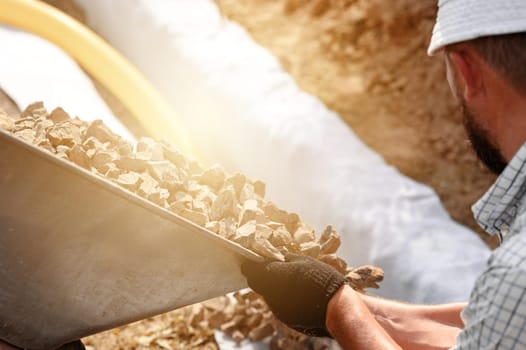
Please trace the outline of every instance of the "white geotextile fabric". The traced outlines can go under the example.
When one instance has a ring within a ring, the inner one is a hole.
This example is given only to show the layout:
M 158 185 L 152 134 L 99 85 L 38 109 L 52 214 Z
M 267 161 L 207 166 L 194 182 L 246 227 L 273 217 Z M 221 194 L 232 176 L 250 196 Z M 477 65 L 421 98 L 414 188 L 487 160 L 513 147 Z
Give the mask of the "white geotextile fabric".
M 435 193 L 430 188 L 405 177 L 362 143 L 340 118 L 315 97 L 301 91 L 290 76 L 284 72 L 271 54 L 256 44 L 241 27 L 221 17 L 216 5 L 211 0 L 78 0 L 87 12 L 89 24 L 133 62 L 165 95 L 188 126 L 194 140 L 207 160 L 221 164 L 231 171 L 239 171 L 267 182 L 267 197 L 283 208 L 298 212 L 303 220 L 319 229 L 331 222 L 343 236 L 343 244 L 339 252 L 351 265 L 374 264 L 385 269 L 386 277 L 377 295 L 415 302 L 438 302 L 467 300 L 475 279 L 485 266 L 490 251 L 473 232 L 451 220 Z
M 43 101 L 46 107 L 50 111 L 57 107 L 61 107 L 72 116 L 77 116 L 86 121 L 101 119 L 113 130 L 132 142 L 133 136 L 112 113 L 98 94 L 91 81 L 74 61 L 58 47 L 36 35 L 0 25 L 0 35 L 1 51 L 0 58 L 0 86 L 15 102 L 22 111 L 29 104 L 36 101 Z

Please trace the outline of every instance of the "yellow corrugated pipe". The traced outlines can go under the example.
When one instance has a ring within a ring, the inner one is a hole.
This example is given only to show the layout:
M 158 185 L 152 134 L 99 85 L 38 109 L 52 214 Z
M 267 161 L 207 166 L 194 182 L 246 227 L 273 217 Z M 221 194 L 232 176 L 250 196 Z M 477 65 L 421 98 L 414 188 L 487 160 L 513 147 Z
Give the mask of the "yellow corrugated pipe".
M 133 115 L 144 129 L 154 138 L 167 140 L 179 147 L 185 154 L 196 156 L 196 152 L 191 143 L 190 138 L 171 107 L 159 94 L 144 76 L 118 52 L 96 34 L 81 23 L 51 6 L 37 0 L 0 0 L 0 22 L 38 35 L 56 44 L 71 56 L 90 74 L 110 91 Z

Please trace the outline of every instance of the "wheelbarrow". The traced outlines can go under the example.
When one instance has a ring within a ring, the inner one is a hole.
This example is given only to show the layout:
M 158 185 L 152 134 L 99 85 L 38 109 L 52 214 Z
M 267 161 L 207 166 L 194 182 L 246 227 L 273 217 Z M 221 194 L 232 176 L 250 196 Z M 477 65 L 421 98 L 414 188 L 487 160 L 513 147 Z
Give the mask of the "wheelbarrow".
M 262 262 L 262 257 L 199 226 L 69 162 L 28 144 L 5 132 L 0 131 L 0 340 L 26 349 L 49 349 L 92 334 L 228 293 L 246 287 L 246 281 L 239 270 L 244 258 Z

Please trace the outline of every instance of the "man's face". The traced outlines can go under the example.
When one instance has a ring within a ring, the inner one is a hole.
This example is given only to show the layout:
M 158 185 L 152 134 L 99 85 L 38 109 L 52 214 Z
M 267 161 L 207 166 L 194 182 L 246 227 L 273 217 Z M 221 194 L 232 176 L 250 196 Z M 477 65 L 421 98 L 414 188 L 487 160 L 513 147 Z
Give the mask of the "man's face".
M 459 87 L 457 81 L 456 72 L 446 52 L 445 56 L 447 72 L 447 78 L 452 92 L 461 105 L 463 116 L 463 124 L 472 146 L 479 159 L 482 161 L 489 170 L 498 175 L 504 170 L 507 164 L 499 149 L 493 141 L 488 131 L 483 127 L 481 122 L 485 117 L 476 111 L 470 106 Z

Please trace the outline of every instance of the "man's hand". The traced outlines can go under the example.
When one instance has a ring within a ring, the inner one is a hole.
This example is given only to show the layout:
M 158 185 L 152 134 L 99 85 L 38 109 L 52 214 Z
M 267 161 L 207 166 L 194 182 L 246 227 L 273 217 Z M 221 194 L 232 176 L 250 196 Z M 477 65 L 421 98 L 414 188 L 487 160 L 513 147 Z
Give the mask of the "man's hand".
M 328 302 L 331 298 L 346 281 L 344 276 L 332 267 L 310 257 L 288 254 L 285 262 L 276 261 L 260 264 L 247 261 L 242 266 L 242 272 L 247 278 L 249 286 L 263 297 L 272 311 L 279 319 L 290 327 L 306 334 L 316 336 L 331 336 L 326 327 L 326 315 Z

